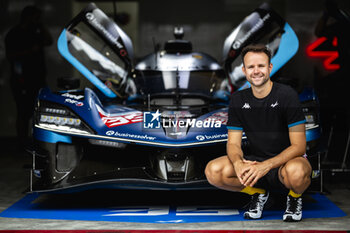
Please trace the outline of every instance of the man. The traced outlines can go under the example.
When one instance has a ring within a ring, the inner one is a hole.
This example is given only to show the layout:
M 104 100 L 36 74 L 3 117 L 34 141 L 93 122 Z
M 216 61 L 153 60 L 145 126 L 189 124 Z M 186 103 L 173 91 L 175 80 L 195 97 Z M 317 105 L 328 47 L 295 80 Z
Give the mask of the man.
M 5 39 L 6 55 L 11 67 L 11 77 L 10 82 L 15 101 L 16 101 L 17 113 L 16 125 L 17 129 L 17 134 L 22 150 L 28 143 L 28 133 L 29 123 L 34 110 L 34 105 L 39 89 L 46 85 L 45 77 L 46 71 L 44 51 L 44 47 L 52 44 L 52 38 L 48 31 L 43 25 L 41 19 L 41 12 L 36 6 L 27 6 L 22 10 L 20 17 L 20 22 L 8 31 Z
M 243 65 L 242 69 L 248 81 L 252 87 L 232 94 L 229 110 L 229 117 L 227 125 L 228 131 L 227 155 L 214 159 L 208 163 L 205 172 L 209 183 L 219 188 L 232 191 L 240 191 L 252 195 L 248 211 L 244 212 L 244 218 L 255 219 L 261 218 L 264 205 L 268 199 L 270 190 L 285 190 L 287 195 L 287 207 L 283 217 L 283 221 L 300 221 L 302 217 L 302 194 L 310 184 L 311 166 L 306 158 L 304 158 L 306 148 L 305 121 L 297 94 L 291 87 L 270 81 L 270 73 L 273 66 L 270 62 L 271 52 L 263 45 L 250 45 L 243 49 L 242 54 Z M 250 150 L 249 154 L 243 154 L 241 143 L 243 130 L 247 136 Z

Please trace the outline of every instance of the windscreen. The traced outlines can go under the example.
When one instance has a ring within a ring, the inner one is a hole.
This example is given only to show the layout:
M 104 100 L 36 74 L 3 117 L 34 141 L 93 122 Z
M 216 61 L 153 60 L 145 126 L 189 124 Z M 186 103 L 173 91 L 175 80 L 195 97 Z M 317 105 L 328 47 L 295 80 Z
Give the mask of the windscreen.
M 222 70 L 208 71 L 148 71 L 138 71 L 137 76 L 137 83 L 140 87 L 143 93 L 150 94 L 169 93 L 169 94 L 178 92 L 179 93 L 200 94 L 204 95 L 211 96 L 217 91 L 220 90 L 222 82 L 224 79 L 224 73 Z
M 112 48 L 106 43 L 87 25 L 82 21 L 75 26 L 68 31 L 67 30 L 68 46 L 69 52 L 83 65 L 90 70 L 90 72 L 100 79 L 100 80 L 115 92 L 120 84 L 126 78 L 127 72 L 125 68 L 125 64 L 118 56 Z

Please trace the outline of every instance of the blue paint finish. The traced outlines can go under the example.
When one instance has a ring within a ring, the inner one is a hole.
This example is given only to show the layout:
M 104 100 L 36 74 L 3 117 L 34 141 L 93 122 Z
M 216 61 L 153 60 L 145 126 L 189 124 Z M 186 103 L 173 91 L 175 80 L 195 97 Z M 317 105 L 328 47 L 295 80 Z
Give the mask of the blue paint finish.
M 36 202 L 34 201 L 41 196 L 38 193 L 27 194 L 27 195 L 4 211 L 0 213 L 0 217 L 15 218 L 47 219 L 70 220 L 95 221 L 126 222 L 161 223 L 185 223 L 208 222 L 231 221 L 252 221 L 244 219 L 243 214 L 245 210 L 237 209 L 232 205 L 212 206 L 208 205 L 198 206 L 188 209 L 182 209 L 176 206 L 145 206 L 141 204 L 138 206 L 115 206 L 110 208 L 106 208 L 103 200 L 101 206 L 93 207 L 83 206 L 77 207 L 65 205 L 53 205 L 49 203 Z M 320 194 L 311 194 L 313 201 L 308 202 L 304 201 L 303 206 L 303 218 L 321 218 L 342 217 L 347 215 L 326 197 Z M 282 206 L 280 209 L 270 210 L 264 210 L 263 217 L 261 220 L 281 220 L 284 210 Z
M 103 93 L 109 98 L 113 98 L 117 97 L 115 93 L 114 93 L 105 85 L 93 74 L 83 65 L 69 52 L 67 39 L 66 36 L 66 29 L 64 29 L 61 34 L 58 40 L 58 49 L 62 56 L 66 59 L 78 70 L 93 84 Z
M 299 42 L 297 37 L 295 33 L 288 23 L 286 23 L 284 27 L 285 32 L 282 36 L 279 47 L 277 52 L 271 60 L 272 65 L 273 63 L 273 68 L 270 75 L 272 76 L 294 56 L 298 50 L 299 46 Z
M 69 136 L 64 135 L 50 131 L 34 127 L 34 133 L 33 131 L 34 137 L 34 138 L 40 141 L 51 143 L 63 142 L 66 143 L 72 143 L 72 138 Z
M 310 87 L 305 87 L 307 88 L 304 88 L 302 92 L 299 94 L 299 98 L 300 102 L 302 102 L 314 100 L 318 100 L 317 96 L 314 89 Z
M 204 128 L 198 129 L 195 127 L 191 127 L 186 137 L 179 139 L 173 139 L 166 136 L 162 130 L 146 130 L 142 129 L 142 122 L 109 128 L 105 126 L 96 108 L 96 104 L 103 108 L 98 98 L 92 90 L 88 88 L 85 89 L 85 97 L 83 101 L 84 105 L 80 107 L 78 107 L 73 104 L 65 103 L 66 97 L 52 93 L 48 88 L 43 88 L 40 92 L 39 99 L 41 99 L 61 104 L 70 108 L 93 129 L 97 131 L 97 135 L 106 136 L 106 132 L 112 130 L 115 132 L 132 134 L 137 135 L 146 135 L 150 137 L 155 137 L 156 139 L 150 142 L 159 143 L 166 143 L 163 145 L 154 145 L 152 146 L 168 147 L 166 144 L 173 145 L 181 145 L 189 143 L 194 143 L 212 141 L 211 139 L 206 139 L 212 137 L 214 141 L 226 139 L 223 134 L 227 134 L 227 129 L 231 128 L 223 124 L 222 123 L 221 128 Z M 69 136 L 47 131 L 40 129 L 35 130 L 39 132 L 34 136 L 42 141 L 46 141 L 54 143 L 58 141 L 61 141 L 70 143 L 71 139 Z M 320 130 L 318 129 L 306 130 L 307 141 L 311 141 L 320 137 Z M 222 108 L 199 117 L 197 120 L 203 120 L 219 112 L 227 113 L 228 108 Z M 109 113 L 115 113 L 119 111 L 125 112 L 129 111 L 123 106 L 115 106 L 114 104 L 112 109 L 105 108 L 103 109 Z M 206 136 L 205 140 L 201 141 L 196 140 L 198 135 Z M 234 127 L 233 130 L 242 130 L 244 129 Z M 196 145 L 190 145 L 186 147 L 191 147 Z M 119 141 L 121 142 L 128 143 L 125 141 Z M 146 142 L 146 140 L 139 140 Z
M 321 134 L 320 127 L 317 128 L 309 130 L 306 131 L 306 140 L 307 142 L 319 139 L 319 138 Z

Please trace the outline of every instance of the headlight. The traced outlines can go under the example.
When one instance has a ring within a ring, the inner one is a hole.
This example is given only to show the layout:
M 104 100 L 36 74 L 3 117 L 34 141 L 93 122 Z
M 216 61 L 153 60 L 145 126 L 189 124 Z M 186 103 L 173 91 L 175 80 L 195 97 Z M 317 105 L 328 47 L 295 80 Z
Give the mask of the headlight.
M 61 117 L 57 116 L 41 115 L 40 116 L 40 123 L 53 123 L 56 125 L 67 125 L 76 126 L 80 126 L 81 122 L 81 120 L 76 118 Z
M 70 110 L 64 106 L 58 104 L 45 101 L 38 101 L 35 112 L 35 125 L 52 130 L 64 131 L 72 133 L 89 134 L 94 133 L 79 117 Z

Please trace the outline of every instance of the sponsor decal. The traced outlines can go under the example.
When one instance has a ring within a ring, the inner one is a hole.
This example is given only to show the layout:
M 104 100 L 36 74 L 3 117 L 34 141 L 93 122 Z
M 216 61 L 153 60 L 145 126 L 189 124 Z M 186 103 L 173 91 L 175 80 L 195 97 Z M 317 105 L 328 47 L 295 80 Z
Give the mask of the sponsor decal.
M 62 96 L 73 99 L 79 100 L 85 97 L 83 96 L 85 95 L 73 95 L 69 93 L 65 93 L 60 96 Z
M 128 133 L 121 133 L 117 131 L 110 130 L 106 132 L 106 135 L 111 136 L 122 137 L 134 139 L 150 140 L 152 141 L 156 139 L 156 137 L 148 136 L 147 134 L 143 135 L 132 134 Z
M 33 173 L 35 177 L 40 178 L 41 178 L 41 171 L 39 170 L 33 170 Z
M 261 28 L 263 27 L 264 22 L 268 20 L 271 17 L 270 14 L 267 14 L 254 25 L 251 29 L 251 30 L 246 33 L 245 36 L 240 39 L 239 39 L 233 43 L 232 48 L 236 50 L 240 48 L 242 44 L 246 42 L 248 38 L 250 38 L 252 34 L 253 34 Z
M 165 118 L 173 118 L 171 119 L 180 118 L 189 118 L 194 117 L 194 114 L 192 114 L 188 111 L 163 111 L 161 114 L 162 117 Z
M 142 112 L 136 111 L 125 112 L 121 113 L 113 114 L 109 114 L 105 112 L 97 105 L 96 106 L 97 108 L 100 116 L 103 122 L 106 126 L 110 128 L 124 125 L 141 122 L 143 121 L 143 117 Z
M 113 43 L 120 49 L 122 49 L 124 48 L 122 44 L 119 42 L 118 41 L 118 37 L 115 37 L 97 20 L 93 13 L 89 12 L 85 15 L 85 16 L 88 21 L 96 28 L 100 30 L 105 36 L 107 38 Z M 125 54 L 124 57 L 126 55 L 126 51 L 125 50 Z
M 73 99 L 67 98 L 66 97 L 65 102 L 68 103 L 73 104 L 77 106 L 78 107 L 80 107 L 84 105 L 83 102 L 78 101 Z
M 140 112 L 131 112 L 133 113 L 122 114 L 124 115 L 112 116 L 106 116 L 101 113 L 100 112 L 100 116 L 105 125 L 110 128 L 125 125 L 135 123 L 142 122 L 143 118 L 142 117 L 142 113 Z
M 109 131 L 108 132 L 107 130 L 106 135 L 110 136 L 114 135 L 115 132 L 112 130 Z
M 226 125 L 228 120 L 228 112 L 217 112 L 215 113 L 204 120 L 205 121 L 212 121 L 221 122 L 221 125 Z
M 198 141 L 211 140 L 222 139 L 226 139 L 228 135 L 229 134 L 215 134 L 213 135 L 197 135 L 196 138 Z

